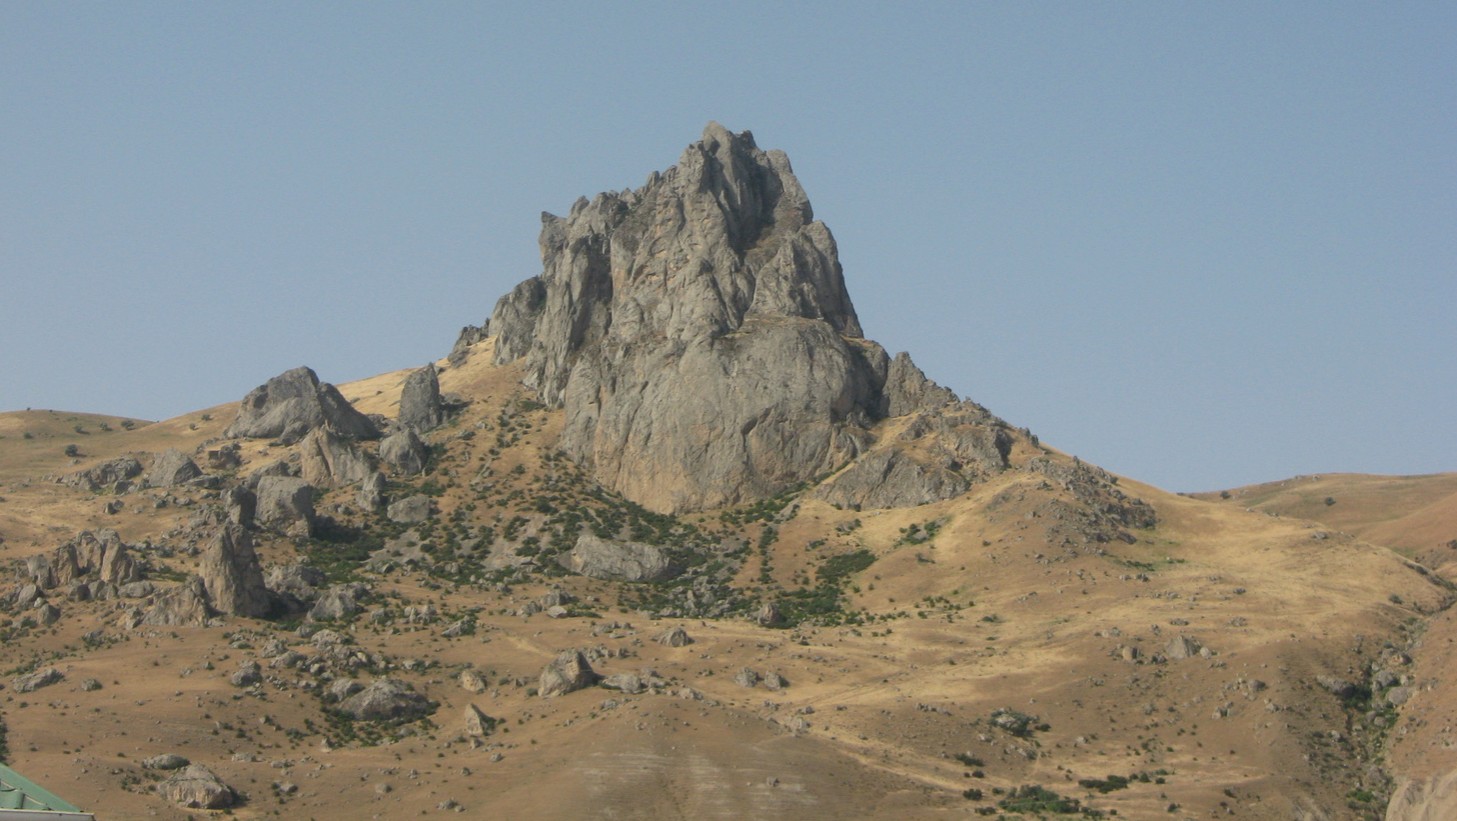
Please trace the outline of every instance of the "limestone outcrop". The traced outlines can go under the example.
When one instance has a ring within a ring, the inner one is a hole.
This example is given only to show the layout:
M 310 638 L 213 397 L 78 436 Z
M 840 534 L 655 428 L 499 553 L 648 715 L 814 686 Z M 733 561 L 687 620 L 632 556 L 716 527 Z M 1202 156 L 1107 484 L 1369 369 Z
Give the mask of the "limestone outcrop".
M 384 462 L 400 472 L 409 475 L 419 474 L 424 471 L 429 455 L 428 448 L 412 427 L 402 427 L 393 432 L 380 443 L 380 457 Z
M 169 449 L 159 454 L 154 461 L 143 482 L 144 487 L 156 488 L 169 487 L 185 483 L 202 475 L 202 471 L 191 458 L 176 449 Z
M 591 533 L 583 533 L 572 550 L 561 557 L 560 564 L 572 572 L 598 579 L 626 581 L 656 581 L 671 577 L 673 570 L 667 552 L 655 546 L 641 543 L 604 540 Z
M 48 553 L 28 557 L 25 561 L 26 574 L 39 590 L 49 590 L 81 581 L 116 587 L 142 579 L 141 569 L 117 533 L 111 530 L 81 531 L 71 540 Z
M 266 475 L 259 479 L 256 491 L 256 508 L 255 517 L 259 524 L 281 530 L 300 529 L 306 534 L 312 528 L 314 516 L 313 487 L 301 478 L 288 476 Z
M 266 616 L 272 608 L 272 598 L 265 584 L 260 564 L 248 532 L 238 525 L 226 523 L 202 553 L 201 573 L 212 607 L 222 613 L 251 617 Z
M 231 807 L 237 800 L 237 793 L 209 769 L 199 764 L 190 764 L 156 786 L 157 793 L 165 799 L 179 806 L 191 809 L 217 810 Z
M 357 720 L 380 721 L 408 721 L 418 719 L 433 712 L 436 706 L 423 695 L 414 691 L 409 683 L 396 679 L 384 678 L 375 680 L 362 690 L 344 700 L 338 707 L 339 711 Z
M 541 672 L 538 683 L 538 694 L 545 699 L 567 694 L 596 684 L 601 678 L 591 667 L 585 656 L 578 650 L 568 650 L 562 652 L 548 665 Z
M 375 470 L 368 456 L 353 445 L 351 440 L 338 434 L 326 425 L 314 429 L 304 438 L 299 447 L 301 477 L 311 485 L 322 488 L 350 485 L 367 479 Z
M 678 511 L 756 500 L 840 467 L 866 449 L 868 425 L 884 414 L 888 357 L 878 345 L 862 338 L 828 227 L 814 219 L 809 202 L 782 151 L 762 151 L 747 132 L 736 134 L 713 122 L 673 167 L 635 191 L 579 200 L 566 218 L 544 215 L 541 241 L 544 270 L 500 300 L 490 321 L 498 363 L 524 358 L 526 381 L 547 404 L 566 408 L 563 451 L 590 468 L 598 481 L 653 510 Z
M 192 576 L 183 582 L 156 595 L 144 613 L 138 616 L 136 623 L 151 626 L 196 626 L 205 623 L 210 614 L 207 599 L 207 592 L 203 579 L 198 576 Z
M 432 363 L 410 373 L 406 379 L 402 389 L 399 408 L 398 425 L 411 427 L 420 432 L 425 432 L 441 424 L 445 417 L 444 406 L 440 392 L 437 371 Z
M 57 480 L 61 484 L 84 490 L 93 491 L 112 489 L 121 492 L 129 488 L 129 480 L 143 473 L 143 467 L 138 460 L 130 456 L 123 456 L 106 461 L 87 469 L 66 475 Z
M 314 371 L 306 367 L 298 367 L 272 378 L 249 393 L 242 402 L 236 418 L 223 432 L 225 438 L 277 438 L 288 443 L 297 442 L 312 430 L 326 424 L 343 436 L 359 439 L 375 439 L 381 435 L 375 423 L 354 408 L 333 385 L 320 382 Z

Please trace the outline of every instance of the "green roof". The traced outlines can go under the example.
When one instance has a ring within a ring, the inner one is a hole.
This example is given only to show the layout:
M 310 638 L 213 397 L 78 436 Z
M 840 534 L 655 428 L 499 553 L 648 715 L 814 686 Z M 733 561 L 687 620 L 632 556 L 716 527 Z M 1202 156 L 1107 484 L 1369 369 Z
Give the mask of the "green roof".
M 0 764 L 0 810 L 16 810 L 61 813 L 83 813 L 80 809 L 20 775 L 10 768 Z

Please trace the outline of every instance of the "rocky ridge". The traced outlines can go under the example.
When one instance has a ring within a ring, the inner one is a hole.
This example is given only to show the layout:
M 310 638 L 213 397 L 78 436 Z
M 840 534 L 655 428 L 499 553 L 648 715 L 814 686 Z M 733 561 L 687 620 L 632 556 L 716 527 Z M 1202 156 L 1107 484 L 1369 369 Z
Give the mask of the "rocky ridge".
M 870 429 L 879 419 L 952 403 L 956 396 L 926 379 L 904 353 L 892 361 L 881 347 L 863 337 L 828 227 L 813 218 L 812 208 L 783 151 L 762 151 L 748 132 L 735 134 L 713 122 L 675 165 L 634 191 L 578 200 L 566 218 L 545 214 L 540 241 L 544 271 L 502 297 L 490 319 L 498 362 L 524 360 L 525 382 L 546 403 L 567 413 L 561 449 L 589 469 L 597 482 L 652 510 L 678 512 L 756 501 L 844 467 L 874 444 Z

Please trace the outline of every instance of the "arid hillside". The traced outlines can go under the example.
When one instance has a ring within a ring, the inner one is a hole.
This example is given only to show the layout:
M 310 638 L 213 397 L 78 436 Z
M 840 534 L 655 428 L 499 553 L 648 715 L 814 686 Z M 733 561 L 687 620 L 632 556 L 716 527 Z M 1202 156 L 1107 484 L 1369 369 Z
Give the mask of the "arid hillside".
M 1173 495 L 1065 454 L 863 337 L 828 227 L 818 221 L 785 155 L 712 123 L 675 163 L 636 189 L 577 200 L 565 217 L 542 217 L 542 273 L 518 284 L 438 362 L 335 387 L 304 366 L 239 389 L 241 400 L 157 423 L 41 410 L 0 414 L 0 758 L 99 818 L 271 817 L 343 819 L 456 815 L 497 818 L 941 818 L 1039 816 L 1415 821 L 1446 816 L 1453 760 L 1450 549 L 1454 478 L 1333 477 L 1197 497 Z
M 325 570 L 305 607 L 345 590 L 358 611 L 323 619 L 286 609 L 262 619 L 215 614 L 147 625 L 169 590 L 199 572 L 226 516 L 226 487 L 271 464 L 302 466 L 306 442 L 240 440 L 238 465 L 208 472 L 220 482 L 92 490 L 55 481 L 130 453 L 146 468 L 170 447 L 206 462 L 235 406 L 107 432 L 43 412 L 7 415 L 0 450 L 0 548 L 10 567 L 4 714 L 10 763 L 83 807 L 114 818 L 187 815 L 155 790 L 169 772 L 144 767 L 147 758 L 173 752 L 207 767 L 238 792 L 237 817 L 356 817 L 361 806 L 382 818 L 463 810 L 512 817 L 603 817 L 941 817 L 1071 805 L 1133 817 L 1252 817 L 1379 817 L 1386 782 L 1375 767 L 1403 714 L 1384 699 L 1409 675 L 1403 654 L 1449 592 L 1394 552 L 1308 521 L 1166 494 L 1022 440 L 1007 467 L 956 498 L 905 508 L 848 510 L 817 498 L 814 484 L 757 504 L 676 517 L 653 514 L 596 487 L 554 450 L 562 415 L 535 404 L 512 367 L 492 365 L 487 338 L 458 365 L 440 362 L 439 390 L 459 404 L 448 422 L 428 433 L 429 467 L 415 476 L 387 469 L 391 498 L 426 495 L 429 518 L 408 524 L 361 506 L 356 486 L 323 489 L 313 503 L 322 527 L 255 526 L 252 537 L 265 570 L 302 561 Z M 90 596 L 60 585 L 22 607 L 27 558 L 109 528 L 138 560 L 151 587 Z M 542 558 L 573 520 L 578 529 L 615 525 L 617 538 L 685 551 L 681 576 L 649 582 L 587 577 Z M 398 679 L 429 700 L 424 718 L 341 719 L 337 694 L 381 678 Z M 359 410 L 392 417 L 408 373 L 398 372 L 340 387 Z M 603 682 L 551 698 L 542 697 L 544 667 L 576 648 Z M 1138 499 L 1157 514 L 1151 527 L 1112 526 L 1106 512 Z M 24 693 L 24 674 L 56 668 L 61 680 Z M 892 441 L 907 419 L 888 419 L 874 434 Z M 677 627 L 693 641 L 678 647 L 656 641 Z M 470 706 L 495 721 L 468 723 Z

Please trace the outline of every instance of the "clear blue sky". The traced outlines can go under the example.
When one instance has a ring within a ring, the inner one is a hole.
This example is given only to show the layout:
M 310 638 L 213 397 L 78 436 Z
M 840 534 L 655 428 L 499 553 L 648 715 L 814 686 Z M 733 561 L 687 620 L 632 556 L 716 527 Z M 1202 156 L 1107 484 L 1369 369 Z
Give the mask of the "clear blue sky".
M 523 3 L 510 10 L 483 3 L 11 3 L 0 14 L 0 410 L 41 407 L 163 418 L 234 399 L 281 370 L 306 363 L 335 383 L 426 362 L 447 352 L 460 325 L 479 323 L 512 284 L 538 272 L 539 211 L 565 212 L 577 196 L 640 185 L 651 170 L 669 167 L 711 118 L 787 152 L 819 215 L 833 229 L 865 332 L 892 351 L 909 350 L 929 375 L 1070 453 L 1172 490 L 1203 490 L 1326 470 L 1409 473 L 1457 469 L 1457 3 Z

